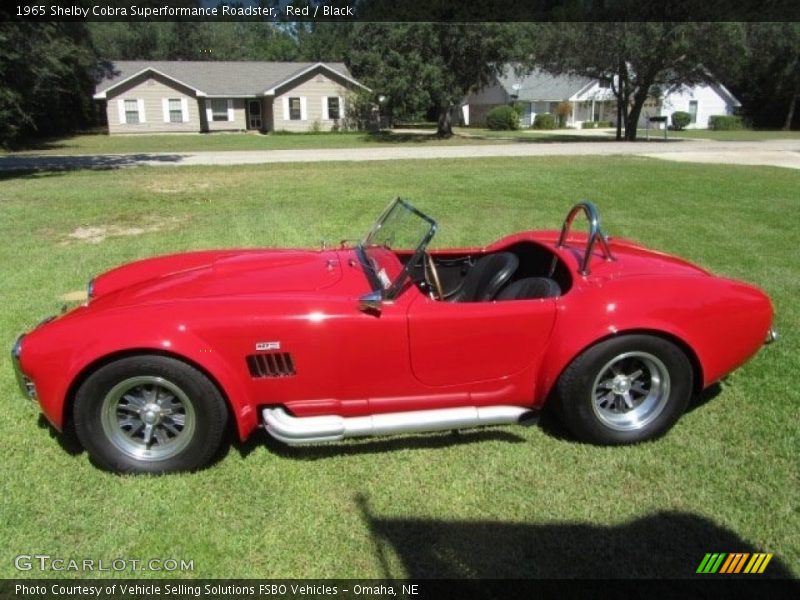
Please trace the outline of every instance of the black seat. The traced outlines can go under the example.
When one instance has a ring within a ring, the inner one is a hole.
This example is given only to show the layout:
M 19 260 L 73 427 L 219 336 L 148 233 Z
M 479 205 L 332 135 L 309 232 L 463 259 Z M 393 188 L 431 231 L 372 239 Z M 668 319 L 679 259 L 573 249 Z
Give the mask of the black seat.
M 511 277 L 517 269 L 519 261 L 516 255 L 508 252 L 487 255 L 479 259 L 466 275 L 461 287 L 449 300 L 453 302 L 479 302 L 492 300 L 500 289 Z
M 516 281 L 500 292 L 497 297 L 497 300 L 513 300 L 532 299 L 551 298 L 561 296 L 561 289 L 557 282 L 552 279 L 544 277 L 530 277 Z

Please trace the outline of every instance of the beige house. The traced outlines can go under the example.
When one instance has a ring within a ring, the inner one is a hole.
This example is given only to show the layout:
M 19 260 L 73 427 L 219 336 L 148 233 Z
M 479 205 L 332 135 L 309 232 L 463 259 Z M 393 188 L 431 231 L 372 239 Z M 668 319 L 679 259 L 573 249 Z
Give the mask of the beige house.
M 112 64 L 112 74 L 96 86 L 95 100 L 105 101 L 109 133 L 211 132 L 216 131 L 301 131 L 345 128 L 348 95 L 354 91 L 368 89 L 352 77 L 343 63 L 332 63 L 200 61 L 117 61 Z

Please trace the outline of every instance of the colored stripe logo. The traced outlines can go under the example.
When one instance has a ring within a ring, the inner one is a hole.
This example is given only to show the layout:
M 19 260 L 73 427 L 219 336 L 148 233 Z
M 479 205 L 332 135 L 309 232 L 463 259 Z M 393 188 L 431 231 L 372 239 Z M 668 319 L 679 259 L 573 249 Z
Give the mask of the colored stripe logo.
M 763 574 L 767 566 L 773 557 L 773 553 L 706 553 L 703 559 L 697 568 L 696 573 L 701 574 Z

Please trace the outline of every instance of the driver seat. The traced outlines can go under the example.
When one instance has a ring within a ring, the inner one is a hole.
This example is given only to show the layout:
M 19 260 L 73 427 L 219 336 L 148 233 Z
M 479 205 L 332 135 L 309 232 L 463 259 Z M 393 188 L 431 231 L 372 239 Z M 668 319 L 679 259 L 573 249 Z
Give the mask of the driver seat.
M 519 265 L 519 260 L 515 254 L 508 252 L 501 252 L 484 256 L 478 260 L 467 273 L 459 290 L 448 299 L 452 302 L 479 302 L 492 300 L 498 292 L 514 273 Z

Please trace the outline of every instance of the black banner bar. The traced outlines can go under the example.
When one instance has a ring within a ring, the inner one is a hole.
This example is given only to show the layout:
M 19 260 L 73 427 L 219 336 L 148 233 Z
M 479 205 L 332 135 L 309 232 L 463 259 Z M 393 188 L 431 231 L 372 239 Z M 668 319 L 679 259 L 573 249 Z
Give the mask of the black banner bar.
M 0 11 L 3 20 L 46 21 L 203 21 L 324 22 L 549 22 L 603 21 L 611 22 L 656 21 L 709 21 L 800 21 L 800 2 L 793 0 L 666 0 L 659 2 L 645 2 L 641 0 L 483 0 L 475 3 L 455 0 L 137 0 L 13 0 Z

